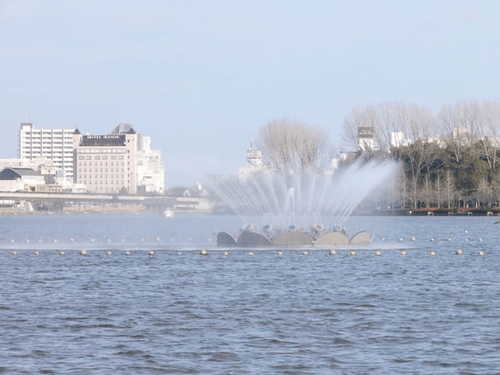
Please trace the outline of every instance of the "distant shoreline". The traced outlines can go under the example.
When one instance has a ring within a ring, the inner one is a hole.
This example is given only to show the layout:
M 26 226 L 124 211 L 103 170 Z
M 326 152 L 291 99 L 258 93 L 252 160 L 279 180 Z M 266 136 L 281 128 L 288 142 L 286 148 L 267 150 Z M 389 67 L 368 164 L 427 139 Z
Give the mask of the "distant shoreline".
M 453 217 L 489 216 L 493 217 L 500 216 L 500 210 L 487 210 L 473 209 L 463 210 L 431 209 L 420 209 L 416 210 L 395 210 L 373 211 L 364 211 L 354 212 L 351 216 L 405 216 L 409 217 L 414 216 L 423 217 L 442 216 Z M 78 211 L 33 211 L 11 210 L 4 210 L 0 209 L 0 217 L 5 216 L 93 216 L 100 215 L 104 216 L 109 215 L 128 215 L 132 216 L 147 215 L 152 215 L 163 216 L 157 212 L 141 210 L 142 211 L 122 210 L 113 210 L 91 211 L 86 212 Z M 181 211 L 174 214 L 179 215 L 186 215 L 205 216 L 209 215 L 220 216 L 237 216 L 227 212 L 203 212 Z
M 500 216 L 500 209 L 447 209 L 426 208 L 422 209 L 410 209 L 390 210 L 362 211 L 356 212 L 352 215 L 361 216 Z

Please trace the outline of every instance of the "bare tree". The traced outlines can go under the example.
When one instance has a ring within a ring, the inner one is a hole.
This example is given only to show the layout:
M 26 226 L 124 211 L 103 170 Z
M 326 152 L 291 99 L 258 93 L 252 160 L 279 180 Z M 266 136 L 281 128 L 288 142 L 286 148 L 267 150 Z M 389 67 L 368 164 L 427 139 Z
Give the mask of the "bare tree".
M 453 105 L 447 105 L 443 106 L 438 116 L 442 131 L 448 147 L 452 153 L 455 163 L 458 164 L 462 162 L 464 157 L 464 153 L 472 146 L 480 131 L 480 126 L 479 122 L 480 114 L 479 103 L 470 101 L 472 102 L 460 102 Z
M 262 150 L 267 163 L 275 169 L 305 168 L 314 166 L 320 159 L 323 152 L 328 144 L 325 132 L 319 128 L 307 125 L 301 122 L 286 120 L 274 120 L 262 127 L 259 132 L 258 143 Z

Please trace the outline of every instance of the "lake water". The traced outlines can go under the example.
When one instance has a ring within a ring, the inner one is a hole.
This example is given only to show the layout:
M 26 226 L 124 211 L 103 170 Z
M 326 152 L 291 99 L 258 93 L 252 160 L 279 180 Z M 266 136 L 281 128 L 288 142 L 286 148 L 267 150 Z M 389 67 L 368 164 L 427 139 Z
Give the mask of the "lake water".
M 359 250 L 354 257 L 343 250 L 335 257 L 320 249 L 304 255 L 302 251 L 288 250 L 281 257 L 274 251 L 234 251 L 228 256 L 212 249 L 207 257 L 199 255 L 199 249 L 214 247 L 214 234 L 219 230 L 236 231 L 241 224 L 232 216 L 178 216 L 172 219 L 153 216 L 0 216 L 0 374 L 425 374 L 500 374 L 500 228 L 492 217 L 353 217 L 348 225 L 349 233 L 363 228 L 376 233 L 375 248 L 382 248 L 382 256 L 374 256 L 374 250 Z M 407 248 L 408 256 L 401 256 L 398 248 Z M 79 256 L 79 249 L 87 249 L 89 256 Z M 464 249 L 464 255 L 455 255 L 456 249 Z M 148 256 L 149 250 L 157 250 L 154 256 Z M 429 256 L 431 247 L 438 255 Z

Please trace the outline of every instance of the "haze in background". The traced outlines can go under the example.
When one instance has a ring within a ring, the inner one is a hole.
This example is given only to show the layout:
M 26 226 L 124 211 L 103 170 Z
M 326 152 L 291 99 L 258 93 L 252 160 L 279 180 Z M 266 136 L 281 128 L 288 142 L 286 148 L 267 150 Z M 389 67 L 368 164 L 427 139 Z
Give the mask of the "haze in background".
M 340 137 L 342 120 L 354 106 L 385 101 L 411 101 L 437 108 L 442 104 L 470 98 L 498 99 L 500 55 L 500 3 L 496 1 L 423 1 L 413 2 L 391 1 L 239 1 L 230 0 L 192 1 L 94 1 L 74 2 L 0 0 L 0 101 L 1 157 L 15 156 L 17 152 L 17 132 L 20 122 L 31 121 L 38 127 L 79 127 L 83 132 L 106 133 L 119 122 L 131 122 L 140 133 L 153 136 L 153 146 L 162 150 L 167 163 L 167 185 L 189 184 L 209 173 L 227 173 L 235 170 L 243 163 L 248 142 L 256 137 L 258 128 L 270 120 L 283 117 L 307 122 L 324 128 L 334 139 Z

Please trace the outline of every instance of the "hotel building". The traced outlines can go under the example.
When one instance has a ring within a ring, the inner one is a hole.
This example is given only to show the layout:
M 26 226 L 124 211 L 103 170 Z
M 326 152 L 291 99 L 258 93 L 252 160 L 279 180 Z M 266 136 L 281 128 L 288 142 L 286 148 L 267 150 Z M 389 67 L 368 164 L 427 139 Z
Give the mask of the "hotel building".
M 76 174 L 75 183 L 86 185 L 89 192 L 100 193 L 128 193 L 133 194 L 137 193 L 137 161 L 138 135 L 131 126 L 124 124 L 119 124 L 110 135 L 87 135 L 75 134 L 75 164 Z

